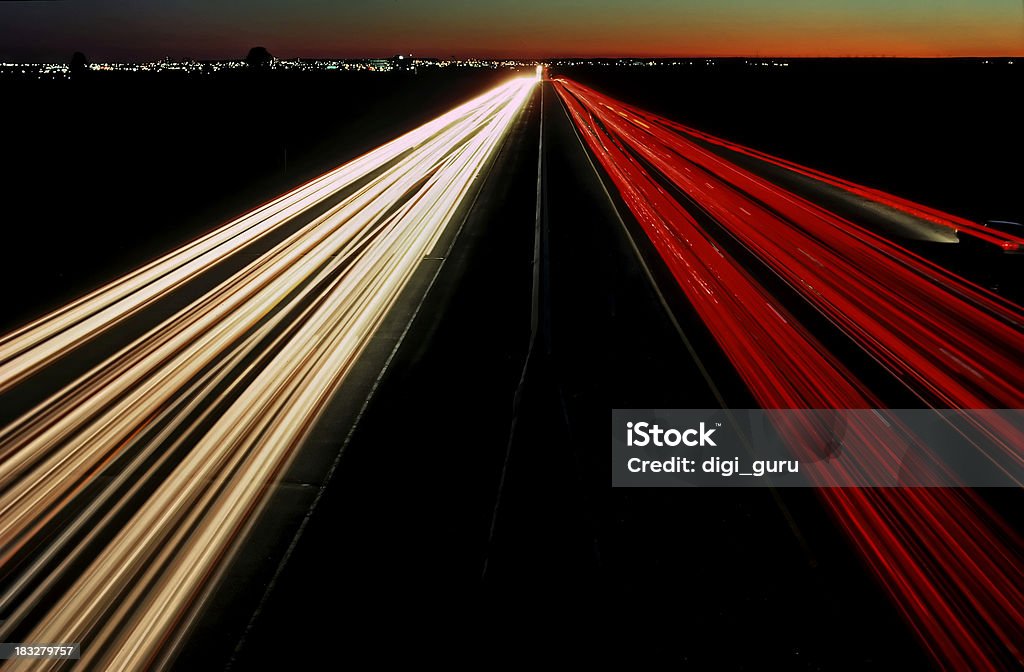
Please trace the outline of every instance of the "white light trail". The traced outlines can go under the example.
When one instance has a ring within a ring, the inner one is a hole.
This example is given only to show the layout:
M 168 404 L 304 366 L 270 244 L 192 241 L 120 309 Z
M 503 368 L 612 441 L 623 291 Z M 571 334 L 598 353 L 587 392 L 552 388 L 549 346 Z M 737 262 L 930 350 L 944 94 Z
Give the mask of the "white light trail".
M 165 666 L 226 561 L 264 506 L 268 488 L 284 469 L 423 258 L 430 253 L 531 95 L 535 77 L 512 81 L 222 227 L 217 230 L 0 339 L 0 393 L 195 279 L 201 274 L 346 188 L 354 191 L 210 291 L 0 431 L 0 568 L 5 578 L 0 596 L 0 642 L 19 628 L 30 630 L 24 641 L 83 642 L 82 664 L 90 669 L 125 670 Z M 58 669 L 70 661 L 17 660 L 10 669 Z M 74 578 L 69 588 L 57 591 L 61 578 Z

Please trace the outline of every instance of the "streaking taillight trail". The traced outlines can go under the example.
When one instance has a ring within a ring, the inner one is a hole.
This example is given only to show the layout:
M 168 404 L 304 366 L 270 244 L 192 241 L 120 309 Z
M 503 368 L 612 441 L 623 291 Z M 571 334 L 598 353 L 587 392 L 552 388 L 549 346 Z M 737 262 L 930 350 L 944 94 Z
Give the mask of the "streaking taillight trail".
M 923 400 L 939 408 L 1017 408 L 1024 405 L 1024 319 L 1020 308 L 930 263 L 893 243 L 753 174 L 698 145 L 684 134 L 692 131 L 626 105 L 570 80 L 553 81 L 578 131 L 727 357 L 762 408 L 880 409 L 882 402 L 735 259 L 713 242 L 713 237 L 661 183 L 663 179 L 679 189 L 759 260 L 885 366 Z M 1024 661 L 1024 541 L 969 490 L 933 488 L 823 488 L 820 495 L 939 664 L 952 669 L 997 669 Z M 1024 442 L 1017 427 L 988 428 L 1002 440 L 998 459 L 1021 461 Z M 933 221 L 959 222 L 903 200 L 885 197 L 887 204 Z M 880 445 L 876 460 L 882 465 L 889 447 Z M 726 144 L 701 133 L 704 141 Z M 883 196 L 862 189 L 860 195 Z

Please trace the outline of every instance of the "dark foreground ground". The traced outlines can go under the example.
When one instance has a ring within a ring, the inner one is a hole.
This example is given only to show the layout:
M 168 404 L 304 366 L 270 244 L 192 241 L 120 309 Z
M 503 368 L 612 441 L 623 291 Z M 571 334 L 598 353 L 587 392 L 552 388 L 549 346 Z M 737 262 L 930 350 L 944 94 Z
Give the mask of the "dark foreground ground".
M 606 429 L 611 407 L 747 407 L 752 403 L 714 346 L 658 269 L 616 200 L 610 199 L 549 87 L 522 118 L 487 176 L 440 271 L 350 439 L 344 442 L 388 351 L 371 352 L 353 398 L 340 399 L 232 570 L 181 655 L 181 669 L 262 669 L 274 663 L 296 669 L 388 662 L 484 665 L 551 662 L 683 665 L 692 669 L 922 669 L 928 663 L 915 640 L 811 492 L 611 490 Z M 17 253 L 0 272 L 10 300 L 2 321 L 8 328 L 449 108 L 503 76 L 489 71 L 409 76 L 342 75 L 199 82 L 120 78 L 77 83 L 18 83 L 8 114 L 18 129 L 4 173 L 5 234 Z M 749 72 L 736 64 L 722 71 L 576 69 L 563 73 L 621 98 L 723 136 L 970 217 L 1021 220 L 1021 168 L 1022 130 L 1000 101 L 1021 80 L 1017 72 L 869 62 Z M 1021 259 L 963 245 L 921 245 L 922 251 L 1010 294 L 1021 291 Z M 992 495 L 1006 512 L 1020 511 L 1018 493 Z M 541 151 L 541 218 L 535 219 Z
M 423 123 L 508 77 L 508 72 L 465 70 L 422 73 L 225 73 L 204 77 L 186 77 L 175 74 L 92 73 L 80 81 L 0 81 L 5 103 L 0 111 L 0 127 L 4 128 L 4 156 L 0 166 L 5 248 L 19 250 L 0 267 L 2 285 L 24 288 L 7 296 L 0 326 L 4 331 L 81 294 L 84 290 L 119 275 L 300 184 Z
M 1024 174 L 1024 127 L 1009 96 L 1024 86 L 1022 61 L 974 59 L 944 61 L 889 59 L 822 60 L 793 59 L 788 66 L 754 65 L 755 61 L 725 59 L 709 67 L 696 60 L 672 67 L 622 68 L 606 65 L 552 70 L 553 75 L 563 74 L 632 104 L 730 140 L 980 222 L 1005 219 L 1022 225 L 1005 230 L 1024 231 L 1024 199 L 1019 188 Z M 941 246 L 907 242 L 908 246 L 1019 302 L 1024 301 L 1024 273 L 1019 259 L 967 239 L 962 245 Z

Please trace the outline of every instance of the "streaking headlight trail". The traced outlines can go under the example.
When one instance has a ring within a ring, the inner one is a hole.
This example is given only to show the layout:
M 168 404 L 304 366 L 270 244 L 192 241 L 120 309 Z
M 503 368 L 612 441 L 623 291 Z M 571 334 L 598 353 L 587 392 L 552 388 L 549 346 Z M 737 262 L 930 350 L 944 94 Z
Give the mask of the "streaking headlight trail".
M 456 217 L 478 175 L 485 169 L 534 90 L 535 77 L 514 79 L 403 136 L 324 175 L 173 252 L 0 339 L 0 392 L 7 390 L 229 258 L 345 188 L 353 192 L 287 236 L 215 288 L 69 384 L 0 431 L 0 629 L 0 640 L 83 642 L 81 665 L 90 669 L 125 670 L 165 666 L 233 550 L 262 509 L 269 486 L 287 465 L 420 263 Z M 68 660 L 17 660 L 10 669 L 57 669 Z

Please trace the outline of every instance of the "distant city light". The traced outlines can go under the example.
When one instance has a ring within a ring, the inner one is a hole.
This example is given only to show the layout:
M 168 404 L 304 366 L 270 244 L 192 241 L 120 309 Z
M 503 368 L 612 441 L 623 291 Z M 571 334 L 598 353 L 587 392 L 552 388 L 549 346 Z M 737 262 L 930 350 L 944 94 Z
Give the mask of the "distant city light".
M 536 67 L 542 63 L 535 59 L 453 59 L 417 58 L 410 54 L 400 54 L 390 58 L 331 59 L 272 59 L 268 65 L 268 70 L 285 71 L 363 71 L 370 72 L 415 71 L 421 68 L 473 68 L 517 70 Z M 208 75 L 224 71 L 241 70 L 248 67 L 244 60 L 205 61 L 164 59 L 152 62 L 98 62 L 87 66 L 88 71 L 108 73 L 181 73 L 193 75 Z M 0 77 L 10 76 L 39 79 L 65 79 L 71 76 L 71 67 L 63 63 L 0 63 Z
M 521 70 L 547 66 L 559 67 L 644 68 L 712 68 L 732 64 L 752 68 L 785 68 L 793 65 L 795 59 L 767 58 L 763 59 L 721 58 L 682 59 L 676 58 L 560 58 L 543 61 L 534 59 L 426 58 L 406 53 L 384 58 L 334 59 L 321 58 L 271 59 L 266 68 L 273 71 L 360 71 L 377 73 L 400 72 L 416 72 L 422 69 L 445 68 L 464 68 Z M 222 71 L 243 70 L 248 67 L 244 60 L 203 61 L 162 59 L 154 62 L 99 62 L 85 67 L 92 72 L 176 73 L 199 76 L 208 76 Z M 0 63 L 0 78 L 9 77 L 24 79 L 68 79 L 72 75 L 70 65 L 63 63 Z M 979 65 L 1003 64 L 1014 65 L 1015 59 L 973 59 Z

